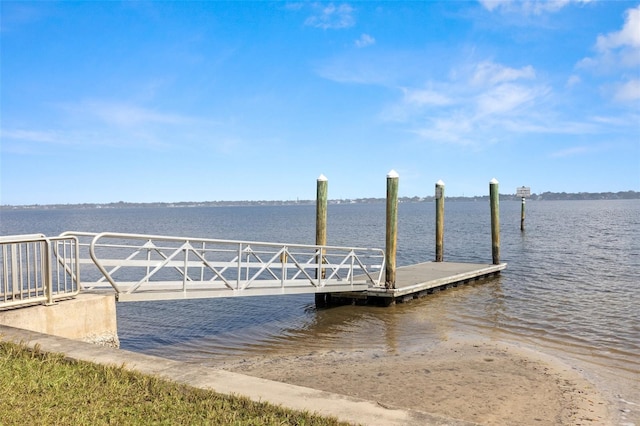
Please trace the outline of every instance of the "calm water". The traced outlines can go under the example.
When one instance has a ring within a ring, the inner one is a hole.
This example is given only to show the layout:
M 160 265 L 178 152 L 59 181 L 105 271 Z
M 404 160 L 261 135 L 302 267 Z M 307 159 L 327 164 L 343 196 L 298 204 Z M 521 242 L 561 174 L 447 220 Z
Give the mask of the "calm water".
M 349 306 L 316 311 L 312 295 L 117 304 L 121 348 L 177 359 L 213 364 L 265 352 L 308 352 L 336 349 L 356 349 L 397 352 L 423 348 L 455 332 L 469 332 L 488 337 L 508 338 L 559 352 L 602 366 L 617 375 L 640 378 L 640 200 L 527 202 L 526 232 L 519 232 L 520 202 L 501 202 L 501 260 L 509 263 L 501 277 L 443 292 L 409 303 L 385 308 Z M 314 243 L 315 206 L 285 206 L 273 207 L 163 208 L 72 210 L 1 211 L 0 235 L 41 232 L 53 236 L 65 231 L 109 231 L 298 243 Z M 491 247 L 488 202 L 448 202 L 445 208 L 445 260 L 491 263 Z M 329 205 L 328 244 L 384 248 L 385 205 Z M 398 263 L 402 265 L 434 259 L 434 203 L 411 203 L 399 205 Z

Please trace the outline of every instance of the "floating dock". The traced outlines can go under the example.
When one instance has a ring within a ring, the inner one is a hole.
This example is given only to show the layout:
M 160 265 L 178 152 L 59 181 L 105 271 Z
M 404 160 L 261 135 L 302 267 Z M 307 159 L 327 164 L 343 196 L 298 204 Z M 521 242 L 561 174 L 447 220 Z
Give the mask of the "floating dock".
M 499 275 L 501 271 L 507 267 L 507 263 L 491 264 L 461 263 L 454 262 L 426 262 L 396 268 L 396 283 L 395 288 L 389 288 L 371 287 L 363 292 L 334 293 L 326 303 L 371 303 L 385 306 L 394 303 L 402 303 L 414 299 L 448 288 Z

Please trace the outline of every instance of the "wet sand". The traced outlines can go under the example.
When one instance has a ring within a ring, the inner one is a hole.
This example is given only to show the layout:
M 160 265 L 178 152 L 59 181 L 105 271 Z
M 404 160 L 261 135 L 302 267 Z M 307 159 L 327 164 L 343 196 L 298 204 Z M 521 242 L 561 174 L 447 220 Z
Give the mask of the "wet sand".
M 295 354 L 269 355 L 226 363 L 222 368 L 249 375 L 371 400 L 383 406 L 408 408 L 486 425 L 596 425 L 635 424 L 631 422 L 621 422 L 619 409 L 574 367 L 548 355 L 517 345 L 481 339 L 451 339 L 424 350 L 399 354 L 358 351 L 330 351 Z

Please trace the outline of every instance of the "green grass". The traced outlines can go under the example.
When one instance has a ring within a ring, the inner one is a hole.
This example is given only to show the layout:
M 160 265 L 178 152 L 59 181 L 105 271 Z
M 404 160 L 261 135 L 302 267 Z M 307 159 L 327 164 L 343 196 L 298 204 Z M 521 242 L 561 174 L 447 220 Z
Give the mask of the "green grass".
M 108 425 L 155 424 L 178 425 L 347 425 L 333 419 L 286 409 L 240 397 L 228 396 L 179 384 L 154 377 L 128 371 L 121 367 L 110 367 L 79 361 L 69 361 L 59 354 L 43 353 L 36 348 L 30 351 L 26 346 L 0 341 L 0 425 L 20 424 L 73 425 Z

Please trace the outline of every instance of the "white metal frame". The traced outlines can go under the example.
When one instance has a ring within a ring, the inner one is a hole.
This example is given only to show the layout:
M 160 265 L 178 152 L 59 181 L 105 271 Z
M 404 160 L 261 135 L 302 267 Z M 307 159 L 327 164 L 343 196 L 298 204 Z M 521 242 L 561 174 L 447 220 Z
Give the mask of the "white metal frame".
M 93 264 L 97 270 L 87 273 L 83 270 L 83 277 L 91 277 L 82 283 L 83 289 L 114 287 L 118 301 L 156 300 L 310 293 L 366 291 L 369 286 L 380 287 L 385 263 L 384 251 L 380 249 L 308 245 L 177 237 L 141 234 L 66 232 L 60 236 L 73 236 L 79 239 L 82 252 L 80 262 L 89 267 Z
M 48 238 L 42 234 L 31 234 L 27 235 L 7 236 L 0 237 L 0 309 L 4 309 L 36 304 L 53 304 L 56 300 L 75 297 L 78 293 L 80 288 L 79 243 L 76 237 L 68 236 Z

